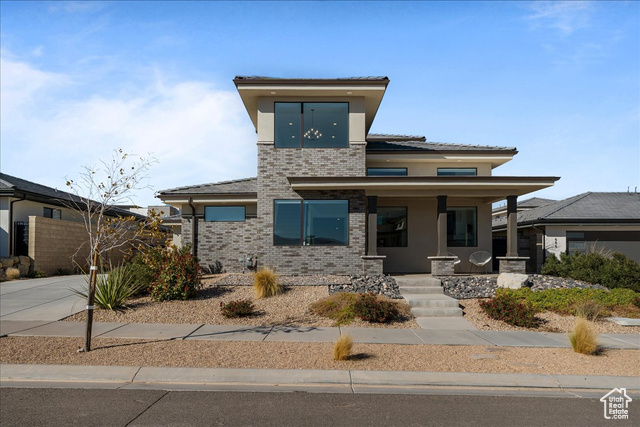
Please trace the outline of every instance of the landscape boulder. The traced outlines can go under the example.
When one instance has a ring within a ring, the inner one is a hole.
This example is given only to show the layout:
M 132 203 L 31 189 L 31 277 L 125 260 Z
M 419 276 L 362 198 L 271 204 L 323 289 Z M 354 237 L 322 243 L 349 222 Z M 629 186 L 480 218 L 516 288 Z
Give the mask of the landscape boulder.
M 497 286 L 500 288 L 519 289 L 527 285 L 529 279 L 528 275 L 524 274 L 510 273 L 501 273 L 498 277 L 497 282 Z
M 2 257 L 4 258 L 0 258 L 0 261 L 2 265 L 1 267 L 4 268 L 8 268 L 13 266 L 15 262 L 13 257 Z

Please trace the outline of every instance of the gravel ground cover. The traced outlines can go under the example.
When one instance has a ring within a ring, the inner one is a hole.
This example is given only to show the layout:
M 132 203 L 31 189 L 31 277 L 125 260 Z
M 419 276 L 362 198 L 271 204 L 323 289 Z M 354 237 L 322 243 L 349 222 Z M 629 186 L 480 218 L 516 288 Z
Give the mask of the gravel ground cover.
M 467 299 L 460 300 L 460 304 L 463 308 L 464 314 L 464 318 L 471 322 L 475 327 L 481 330 L 510 331 L 520 331 L 529 330 L 541 332 L 571 332 L 574 326 L 576 317 L 571 315 L 565 316 L 549 311 L 535 315 L 543 322 L 538 328 L 532 329 L 521 327 L 511 325 L 501 321 L 489 318 L 481 308 L 479 302 L 483 299 Z M 600 319 L 592 323 L 596 332 L 601 333 L 640 333 L 640 327 L 632 326 L 623 326 L 603 319 Z
M 129 304 L 130 308 L 122 312 L 99 310 L 94 311 L 94 322 L 164 323 L 175 324 L 199 324 L 273 326 L 277 325 L 298 326 L 334 326 L 334 321 L 309 312 L 308 307 L 311 303 L 329 296 L 328 284 L 344 281 L 345 276 L 280 276 L 280 282 L 286 286 L 284 293 L 274 297 L 256 300 L 252 284 L 252 276 L 248 274 L 209 275 L 203 281 L 203 288 L 199 290 L 196 298 L 184 301 L 173 301 L 155 302 L 149 297 L 140 297 L 132 300 Z M 253 301 L 257 311 L 254 316 L 241 318 L 226 318 L 221 313 L 220 304 L 241 299 L 249 299 Z M 404 322 L 376 323 L 369 323 L 356 319 L 347 326 L 393 328 L 420 328 L 413 318 Z M 85 311 L 63 319 L 69 321 L 85 321 Z M 322 283 L 322 285 L 311 285 L 315 283 Z
M 518 373 L 640 376 L 640 350 L 607 350 L 596 357 L 574 353 L 571 349 L 547 348 L 515 348 L 472 346 L 400 345 L 378 344 L 355 344 L 353 350 L 355 356 L 350 360 L 338 363 L 332 359 L 332 343 L 241 342 L 187 341 L 180 340 L 164 341 L 123 340 L 94 338 L 92 352 L 79 354 L 75 350 L 83 345 L 83 338 L 28 337 L 6 337 L 0 339 L 0 363 L 33 364 L 115 365 L 126 366 L 205 367 L 275 369 L 328 369 L 426 371 L 457 372 Z

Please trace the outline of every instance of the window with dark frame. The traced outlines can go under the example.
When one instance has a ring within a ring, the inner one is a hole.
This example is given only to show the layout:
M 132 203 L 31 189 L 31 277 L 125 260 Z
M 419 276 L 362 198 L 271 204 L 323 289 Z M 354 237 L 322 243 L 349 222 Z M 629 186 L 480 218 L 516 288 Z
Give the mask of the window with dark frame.
M 447 207 L 447 246 L 452 247 L 477 247 L 477 207 Z
M 477 168 L 437 168 L 437 176 L 477 176 Z
M 246 215 L 246 210 L 245 206 L 206 206 L 205 211 L 204 220 L 207 222 L 241 222 L 245 221 Z
M 348 246 L 348 200 L 274 200 L 274 246 Z
M 407 176 L 407 168 L 375 168 L 367 168 L 367 176 Z
M 274 106 L 275 126 L 275 147 L 280 148 L 347 148 L 349 144 L 348 124 L 349 116 L 349 106 L 347 102 L 324 102 L 320 103 L 284 102 L 276 102 Z
M 56 219 L 60 220 L 61 218 L 61 209 L 51 208 L 47 207 L 43 207 L 43 216 L 47 218 Z
M 407 207 L 385 207 L 377 206 L 377 247 L 407 247 Z

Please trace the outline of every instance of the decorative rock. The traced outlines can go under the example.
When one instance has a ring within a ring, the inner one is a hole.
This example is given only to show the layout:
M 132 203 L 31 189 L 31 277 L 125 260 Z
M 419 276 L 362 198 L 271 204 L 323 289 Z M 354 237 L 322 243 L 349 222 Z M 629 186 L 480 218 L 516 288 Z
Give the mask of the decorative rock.
M 4 281 L 6 280 L 6 276 L 5 271 L 3 268 L 0 268 L 0 281 Z
M 0 258 L 0 261 L 2 265 L 2 268 L 8 268 L 13 266 L 14 265 L 14 261 L 13 257 L 8 257 L 4 258 Z
M 17 268 L 19 271 L 21 277 L 25 277 L 29 272 L 29 268 L 31 268 L 27 265 L 19 264 L 18 263 Z
M 30 257 L 26 256 L 19 256 L 19 263 L 23 265 L 29 266 L 31 265 L 31 261 Z
M 528 283 L 528 275 L 524 274 L 512 273 L 501 273 L 497 279 L 497 286 L 501 288 L 518 289 L 524 286 Z
M 348 284 L 335 284 L 329 285 L 329 293 L 332 294 L 340 292 L 363 293 L 369 293 L 380 294 L 392 299 L 402 299 L 397 283 L 391 276 L 377 275 L 351 276 Z

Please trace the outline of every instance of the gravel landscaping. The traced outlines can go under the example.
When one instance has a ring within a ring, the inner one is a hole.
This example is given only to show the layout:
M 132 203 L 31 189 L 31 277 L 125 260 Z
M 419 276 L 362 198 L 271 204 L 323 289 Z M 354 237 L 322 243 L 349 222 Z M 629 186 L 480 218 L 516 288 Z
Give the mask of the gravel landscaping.
M 141 297 L 130 300 L 129 309 L 122 312 L 99 310 L 94 311 L 94 321 L 99 322 L 162 323 L 177 324 L 199 324 L 273 326 L 277 325 L 298 326 L 334 326 L 334 320 L 318 316 L 309 312 L 308 305 L 329 295 L 329 284 L 349 282 L 349 277 L 341 276 L 280 276 L 280 282 L 286 286 L 283 294 L 263 299 L 256 299 L 252 285 L 252 274 L 210 275 L 203 280 L 204 287 L 199 291 L 196 298 L 188 300 L 156 302 L 149 297 Z M 219 304 L 242 299 L 251 299 L 257 310 L 255 316 L 240 318 L 226 318 L 221 313 Z M 393 328 L 420 328 L 413 318 L 404 322 L 370 323 L 356 319 L 347 326 Z M 85 321 L 85 311 L 63 319 L 70 321 Z M 403 300 L 397 303 L 406 304 Z
M 93 350 L 88 353 L 76 353 L 83 343 L 82 338 L 27 337 L 6 337 L 0 339 L 0 364 L 58 364 L 183 367 L 218 367 L 225 368 L 379 370 L 506 373 L 640 376 L 640 350 L 607 350 L 597 356 L 587 356 L 575 353 L 571 349 L 549 348 L 516 348 L 473 346 L 401 345 L 377 344 L 354 344 L 354 357 L 350 360 L 339 362 L 332 360 L 333 343 L 241 342 L 172 340 L 152 341 L 105 339 L 97 338 L 93 339 Z

